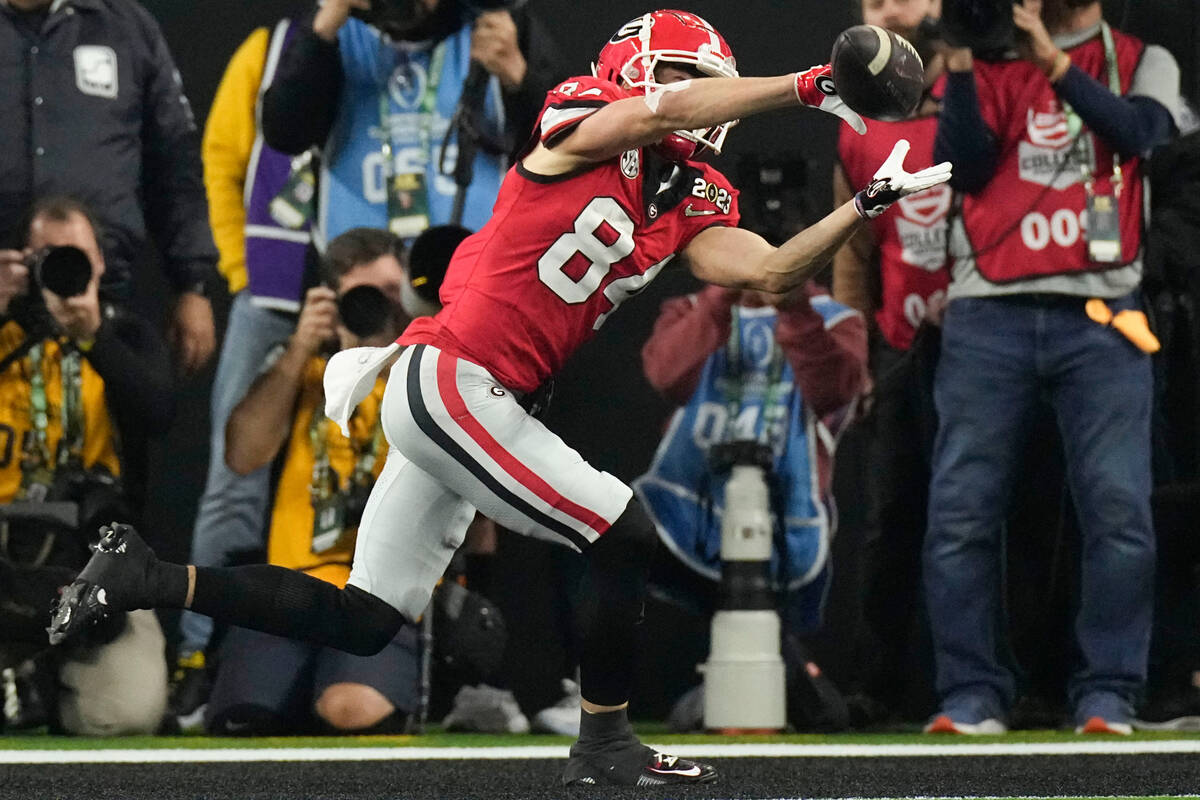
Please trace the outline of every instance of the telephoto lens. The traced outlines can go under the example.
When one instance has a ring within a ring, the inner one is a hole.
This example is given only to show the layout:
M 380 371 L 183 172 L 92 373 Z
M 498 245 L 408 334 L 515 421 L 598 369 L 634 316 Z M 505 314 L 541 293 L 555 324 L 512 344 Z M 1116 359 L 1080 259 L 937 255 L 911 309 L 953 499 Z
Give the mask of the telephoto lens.
M 351 289 L 338 299 L 338 310 L 341 321 L 351 333 L 360 338 L 366 338 L 382 332 L 393 317 L 392 303 L 378 288 L 368 285 L 361 285 Z
M 1011 0 L 945 0 L 939 28 L 942 36 L 948 44 L 958 47 L 969 47 L 980 58 L 998 58 L 1014 47 L 1016 29 L 1012 18 L 1013 14 Z
M 90 259 L 81 249 L 69 245 L 45 249 L 33 255 L 28 265 L 38 286 L 48 289 L 61 297 L 75 297 L 85 292 L 92 278 L 92 265 Z

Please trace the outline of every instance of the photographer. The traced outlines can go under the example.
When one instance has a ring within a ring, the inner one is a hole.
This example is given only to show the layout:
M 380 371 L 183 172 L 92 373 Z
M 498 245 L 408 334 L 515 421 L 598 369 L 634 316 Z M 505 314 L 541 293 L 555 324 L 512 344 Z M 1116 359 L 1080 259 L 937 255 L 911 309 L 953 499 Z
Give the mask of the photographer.
M 1017 58 L 978 62 L 970 49 L 952 49 L 946 56 L 949 72 L 934 156 L 954 162 L 953 186 L 965 193 L 951 233 L 952 275 L 934 396 L 940 423 L 935 448 L 924 564 L 941 710 L 926 728 L 935 732 L 988 733 L 1002 732 L 1016 695 L 1016 676 L 998 660 L 1002 526 L 1031 414 L 1043 394 L 1054 410 L 1065 447 L 1068 475 L 1082 535 L 1081 595 L 1074 631 L 1083 657 L 1067 691 L 1077 731 L 1088 733 L 1127 733 L 1145 678 L 1151 617 L 1154 540 L 1149 507 L 1151 375 L 1149 353 L 1157 347 L 1140 311 L 1142 206 L 1141 157 L 1173 134 L 1180 77 L 1169 53 L 1108 27 L 1098 1 L 1028 0 L 1022 5 L 961 0 L 944 6 L 943 27 L 956 44 L 971 44 L 993 57 L 1007 30 L 1015 32 Z M 995 7 L 996 29 L 965 38 L 956 20 L 987 17 L 977 7 Z
M 507 10 L 519 3 L 491 0 L 326 0 L 284 55 L 274 82 L 265 95 L 262 122 L 267 142 L 285 153 L 300 153 L 314 146 L 321 147 L 320 198 L 315 211 L 314 234 L 319 245 L 360 224 L 388 230 L 409 241 L 429 225 L 456 222 L 476 230 L 488 220 L 513 147 L 528 137 L 546 94 L 559 74 L 552 60 L 553 48 L 542 26 L 523 10 Z M 458 152 L 478 152 L 474 159 L 458 164 Z M 461 217 L 455 218 L 455 204 L 461 204 Z M 455 175 L 457 166 L 472 174 Z
M 860 311 L 870 323 L 870 355 L 874 389 L 863 431 L 869 448 L 861 480 L 869 503 L 864 556 L 863 613 L 864 629 L 862 689 L 884 709 L 918 719 L 927 715 L 932 677 L 924 652 L 920 570 L 921 546 L 925 533 L 930 461 L 936 421 L 933 411 L 932 383 L 939 347 L 938 327 L 950 278 L 946 263 L 946 237 L 953 191 L 942 184 L 898 203 L 859 232 L 833 256 L 833 298 Z M 931 25 L 941 9 L 941 0 L 861 0 L 863 22 L 896 32 L 913 43 L 924 59 L 926 90 L 911 118 L 893 122 L 872 121 L 863 137 L 841 129 L 833 180 L 834 206 L 854 195 L 850 187 L 869 177 L 879 156 L 901 137 L 911 142 L 917 158 L 932 159 L 945 80 L 944 55 L 935 51 Z
M 642 351 L 643 369 L 652 387 L 679 407 L 647 473 L 632 483 L 673 557 L 663 561 L 665 568 L 655 579 L 711 613 L 715 608 L 721 571 L 721 511 L 728 473 L 712 465 L 710 448 L 725 442 L 752 440 L 770 446 L 774 458 L 769 476 L 775 548 L 770 572 L 783 591 L 781 615 L 789 636 L 812 634 L 819 628 L 830 575 L 828 553 L 836 522 L 830 494 L 835 441 L 851 418 L 857 399 L 868 388 L 866 328 L 862 315 L 834 301 L 813 283 L 782 296 L 710 286 L 693 295 L 667 300 Z M 677 718 L 675 723 L 690 729 L 700 721 Z
M 12 248 L 24 235 L 25 214 L 37 196 L 68 195 L 87 203 L 104 227 L 99 233 L 108 268 L 103 281 L 105 298 L 129 299 L 135 271 L 143 261 L 147 235 L 159 248 L 164 275 L 177 298 L 171 318 L 171 336 L 181 365 L 189 372 L 202 368 L 216 347 L 213 314 L 205 290 L 217 260 L 206 212 L 196 125 L 175 64 L 157 23 L 140 4 L 131 0 L 0 0 L 0 86 L 0 190 L 0 248 Z
M 148 437 L 166 432 L 174 412 L 167 350 L 148 323 L 98 300 L 105 265 L 90 212 L 73 199 L 46 199 L 33 208 L 27 250 L 0 252 L 0 436 L 7 442 L 0 453 L 0 508 L 6 595 L 0 633 L 7 648 L 21 642 L 44 644 L 44 634 L 21 623 L 19 609 L 36 608 L 38 620 L 56 597 L 55 590 L 89 559 L 88 545 L 100 523 L 137 519 L 144 497 Z M 137 611 L 118 616 L 83 647 L 55 651 L 51 663 L 57 697 L 50 710 L 52 724 L 68 732 L 89 735 L 154 732 L 165 705 L 166 685 L 163 637 L 154 613 Z
M 411 319 L 403 309 L 417 310 L 404 297 L 416 292 L 425 305 L 421 312 L 433 312 L 444 267 L 411 275 L 403 262 L 403 246 L 398 238 L 382 231 L 361 228 L 348 231 L 329 244 L 325 258 L 334 288 L 319 286 L 308 290 L 295 332 L 233 411 L 226 430 L 225 458 L 231 470 L 243 475 L 269 464 L 283 452 L 268 538 L 268 560 L 344 587 L 349 575 L 358 524 L 366 498 L 388 455 L 380 420 L 380 404 L 386 379 L 382 375 L 351 421 L 349 440 L 324 414 L 323 374 L 331 352 L 351 347 L 377 346 L 391 342 Z M 418 653 L 414 627 L 406 626 L 381 653 L 366 658 L 241 628 L 231 628 L 219 649 L 216 677 L 205 716 L 205 725 L 212 734 L 260 735 L 304 732 L 315 725 L 331 732 L 401 733 L 417 702 Z

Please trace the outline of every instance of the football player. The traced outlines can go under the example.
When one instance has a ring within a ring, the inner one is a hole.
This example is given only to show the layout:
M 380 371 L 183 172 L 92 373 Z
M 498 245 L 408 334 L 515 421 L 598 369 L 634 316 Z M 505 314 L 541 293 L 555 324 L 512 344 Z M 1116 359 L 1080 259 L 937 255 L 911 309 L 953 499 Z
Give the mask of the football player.
M 443 311 L 411 325 L 392 348 L 347 350 L 331 361 L 325 376 L 327 414 L 344 424 L 381 369 L 392 364 L 381 414 L 391 451 L 362 518 L 351 577 L 345 589 L 276 567 L 198 568 L 159 562 L 128 525 L 109 529 L 91 562 L 64 594 L 49 631 L 60 640 L 108 609 L 184 606 L 230 623 L 366 654 L 382 649 L 404 622 L 420 615 L 463 535 L 470 506 L 510 530 L 561 542 L 588 559 L 580 612 L 582 725 L 562 778 L 565 784 L 641 785 L 710 782 L 717 776 L 712 766 L 657 753 L 636 739 L 625 714 L 633 678 L 635 627 L 641 615 L 647 571 L 658 536 L 627 485 L 590 465 L 526 410 L 525 404 L 626 298 L 640 290 L 673 260 L 714 284 L 780 293 L 802 284 L 869 218 L 900 197 L 949 179 L 948 163 L 910 175 L 903 168 L 903 141 L 857 197 L 778 248 L 738 227 L 737 193 L 716 170 L 694 159 L 705 150 L 719 151 L 729 127 L 740 117 L 799 104 L 820 107 L 863 131 L 864 123 L 835 94 L 828 66 L 774 78 L 740 78 L 727 43 L 711 25 L 689 12 L 657 10 L 630 21 L 603 47 L 591 75 L 566 80 L 549 94 L 530 147 L 504 180 L 491 221 L 458 247 L 441 289 Z

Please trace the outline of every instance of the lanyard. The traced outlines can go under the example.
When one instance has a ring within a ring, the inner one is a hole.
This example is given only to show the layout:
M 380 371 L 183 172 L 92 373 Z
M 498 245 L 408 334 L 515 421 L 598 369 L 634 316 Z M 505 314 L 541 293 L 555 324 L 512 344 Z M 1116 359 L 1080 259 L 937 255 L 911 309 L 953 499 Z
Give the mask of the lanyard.
M 745 400 L 746 388 L 742 359 L 741 314 L 735 305 L 731 310 L 731 332 L 727 347 L 727 359 L 732 373 L 728 379 L 728 415 L 723 440 L 730 441 L 730 433 L 736 433 L 736 423 Z M 771 440 L 772 426 L 783 407 L 781 399 L 784 392 L 780 389 L 784 360 L 782 349 L 772 336 L 770 361 L 766 368 L 761 417 L 761 431 L 755 438 L 763 444 L 775 444 Z
M 309 428 L 309 436 L 314 456 L 310 493 L 315 499 L 326 499 L 336 492 L 340 492 L 342 487 L 334 485 L 330 480 L 332 473 L 328 452 L 328 440 L 331 428 L 324 413 L 322 404 L 318 404 L 313 412 Z M 373 479 L 373 472 L 379 450 L 384 440 L 382 428 L 382 414 L 378 414 L 368 441 L 359 442 L 352 435 L 349 440 L 355 463 L 352 482 Z
M 83 438 L 82 387 L 81 355 L 76 350 L 61 355 L 62 395 L 60 409 L 61 438 L 52 465 L 49 451 L 48 436 L 49 412 L 43 363 L 44 347 L 40 342 L 30 349 L 31 424 L 33 433 L 24 464 L 24 482 L 29 485 L 36 474 L 37 480 L 48 480 L 57 467 L 80 464 L 82 460 Z
M 1109 89 L 1114 95 L 1121 96 L 1121 85 L 1115 43 L 1110 26 L 1105 21 L 1101 21 L 1100 26 L 1105 52 Z M 1084 122 L 1067 102 L 1063 100 L 1063 106 L 1067 119 L 1070 135 L 1078 141 Z M 1119 194 L 1123 179 L 1119 154 L 1113 153 L 1113 182 L 1115 192 Z M 1091 158 L 1083 158 L 1080 162 L 1084 180 L 1090 192 L 1094 177 Z
M 419 180 L 397 174 L 395 163 L 395 145 L 393 140 L 391 118 L 391 102 L 388 89 L 391 78 L 390 74 L 384 81 L 379 93 L 379 109 L 382 147 L 383 173 L 389 222 L 411 212 L 400 201 L 398 192 L 419 190 L 424 196 L 420 200 L 422 208 L 428 208 L 427 188 L 423 179 Z M 441 80 L 447 44 L 444 40 L 434 48 L 431 56 L 423 94 L 418 109 L 418 132 L 420 144 L 420 155 L 419 164 L 415 166 L 423 173 L 431 157 L 431 133 L 436 105 L 438 88 Z M 407 180 L 402 188 L 397 182 Z

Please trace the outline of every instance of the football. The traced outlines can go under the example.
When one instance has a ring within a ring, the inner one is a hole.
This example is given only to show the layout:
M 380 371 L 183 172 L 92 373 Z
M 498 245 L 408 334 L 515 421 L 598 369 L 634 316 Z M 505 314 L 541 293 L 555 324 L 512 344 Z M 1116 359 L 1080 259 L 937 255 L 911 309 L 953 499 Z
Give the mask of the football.
M 884 121 L 897 121 L 909 117 L 920 102 L 924 89 L 924 71 L 922 61 L 915 48 L 905 38 L 877 26 L 857 25 L 842 32 L 835 42 L 831 57 L 833 83 L 841 99 L 852 109 L 864 117 Z

